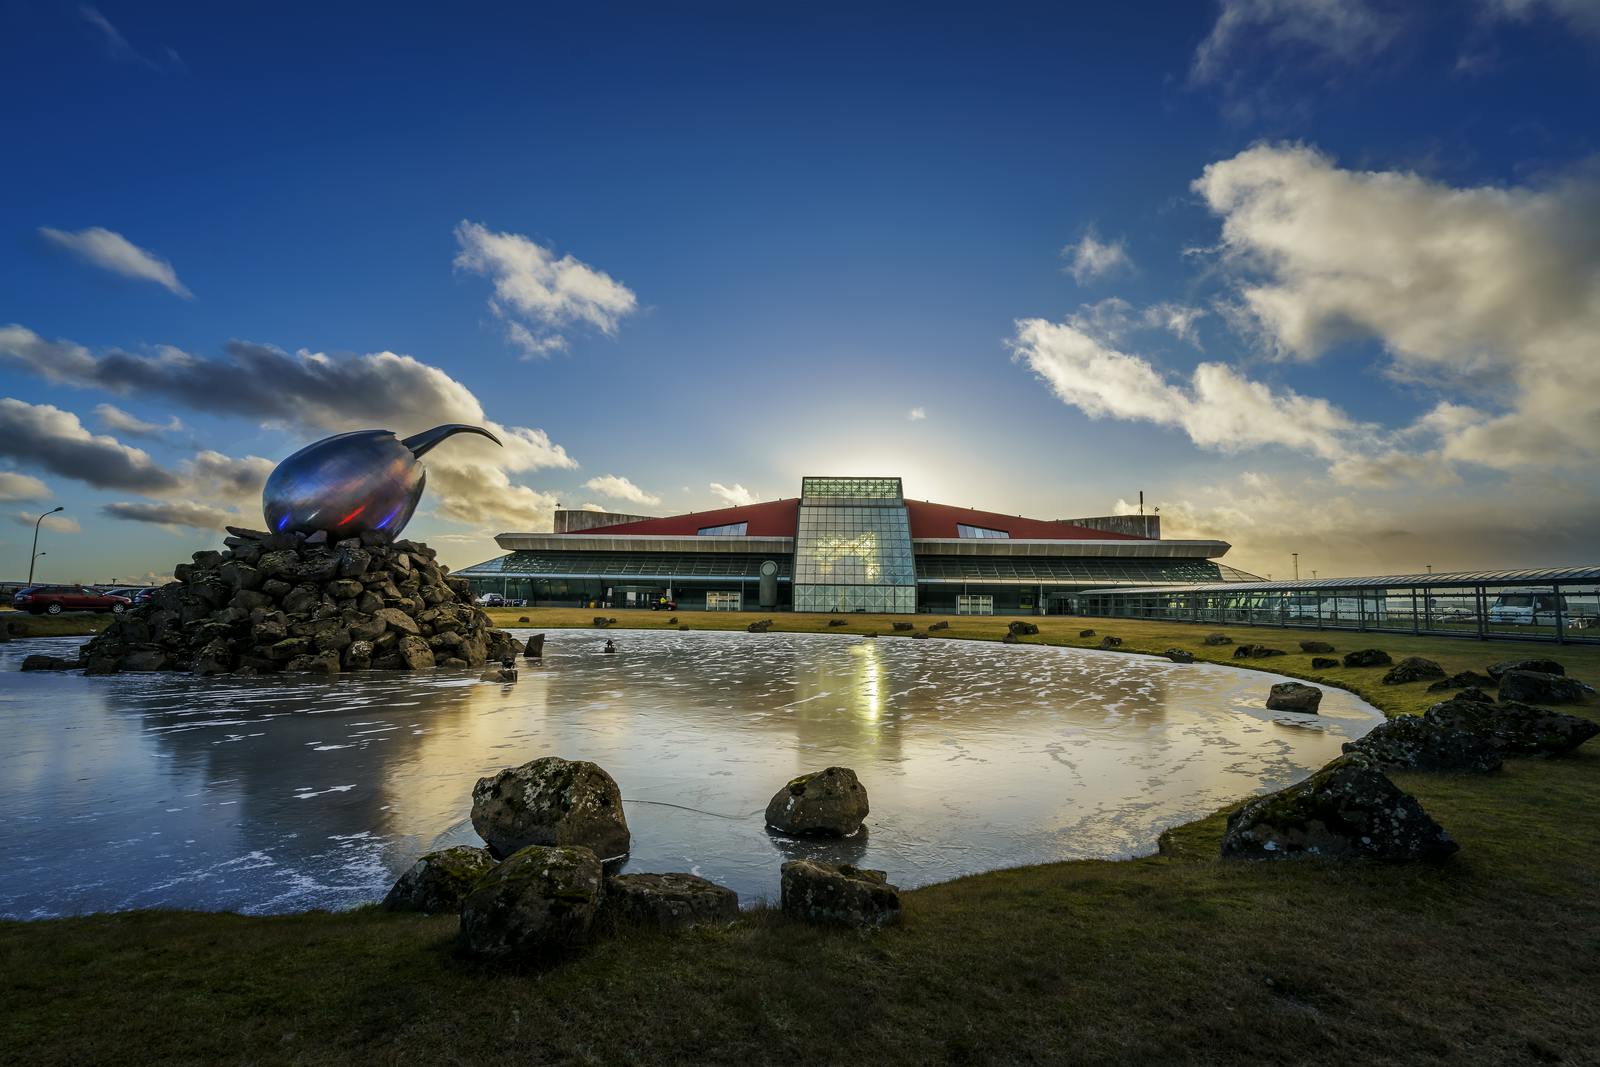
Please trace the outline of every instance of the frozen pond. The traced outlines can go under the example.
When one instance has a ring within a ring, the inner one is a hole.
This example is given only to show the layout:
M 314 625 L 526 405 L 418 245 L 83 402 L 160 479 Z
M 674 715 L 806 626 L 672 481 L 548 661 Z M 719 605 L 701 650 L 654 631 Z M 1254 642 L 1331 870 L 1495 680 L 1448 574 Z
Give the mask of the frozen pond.
M 1300 780 L 1381 718 L 1349 692 L 1327 689 L 1320 718 L 1267 712 L 1262 701 L 1275 675 L 1111 653 L 956 641 L 610 630 L 621 651 L 604 656 L 599 632 L 550 632 L 542 665 L 524 663 L 518 685 L 482 682 L 476 672 L 230 680 L 148 675 L 94 677 L 15 672 L 24 654 L 73 654 L 82 638 L 0 643 L 0 848 L 8 867 L 0 886 L 0 917 L 27 917 L 156 906 L 265 912 L 344 907 L 376 899 L 421 851 L 476 840 L 468 819 L 473 782 L 497 769 L 548 754 L 595 760 L 620 781 L 634 838 L 629 871 L 692 870 L 737 890 L 743 900 L 776 896 L 780 862 L 801 852 L 885 869 L 904 888 L 990 869 L 1082 857 L 1123 857 L 1152 851 L 1160 831 L 1251 793 Z M 845 842 L 799 846 L 766 833 L 760 812 L 792 775 L 834 764 L 854 767 L 871 794 L 867 833 Z

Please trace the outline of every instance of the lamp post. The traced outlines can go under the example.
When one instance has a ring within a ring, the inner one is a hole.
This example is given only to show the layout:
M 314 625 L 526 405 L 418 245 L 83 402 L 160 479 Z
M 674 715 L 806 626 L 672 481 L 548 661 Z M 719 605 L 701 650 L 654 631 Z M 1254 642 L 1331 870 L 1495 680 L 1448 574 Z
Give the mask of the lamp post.
M 1293 571 L 1295 580 L 1299 579 L 1298 557 L 1300 553 L 1296 552 L 1291 553 L 1293 560 Z
M 36 521 L 29 570 L 28 583 L 31 587 L 33 583 L 35 562 L 39 554 L 37 548 L 40 526 L 44 517 L 64 510 L 64 506 L 58 506 L 51 510 L 40 515 Z

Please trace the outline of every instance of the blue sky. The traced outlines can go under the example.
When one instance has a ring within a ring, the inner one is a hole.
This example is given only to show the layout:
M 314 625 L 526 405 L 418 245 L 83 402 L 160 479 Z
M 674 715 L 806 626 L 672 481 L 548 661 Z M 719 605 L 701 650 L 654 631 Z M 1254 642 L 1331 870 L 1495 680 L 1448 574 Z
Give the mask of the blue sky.
M 1124 5 L 989 5 L 618 6 L 134 5 L 0 5 L 0 144 L 0 549 L 8 578 L 25 572 L 32 515 L 61 502 L 72 524 L 45 533 L 45 577 L 99 580 L 164 572 L 228 522 L 259 524 L 259 480 L 274 462 L 317 435 L 374 424 L 406 433 L 464 416 L 508 430 L 508 449 L 455 441 L 429 456 L 431 496 L 411 528 L 458 566 L 495 554 L 492 533 L 545 523 L 555 502 L 661 514 L 795 494 L 803 473 L 900 473 L 914 496 L 1047 517 L 1111 512 L 1144 490 L 1174 535 L 1224 536 L 1239 567 L 1284 574 L 1290 550 L 1325 574 L 1591 562 L 1600 442 L 1600 184 L 1594 116 L 1600 92 L 1600 6 L 1581 0 L 1474 0 L 1434 5 L 1286 0 Z

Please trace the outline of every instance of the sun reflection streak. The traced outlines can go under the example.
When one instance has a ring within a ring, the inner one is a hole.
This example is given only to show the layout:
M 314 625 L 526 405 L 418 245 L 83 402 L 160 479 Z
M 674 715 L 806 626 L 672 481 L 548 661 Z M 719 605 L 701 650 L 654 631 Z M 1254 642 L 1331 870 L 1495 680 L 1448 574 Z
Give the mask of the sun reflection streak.
M 857 688 L 861 698 L 860 713 L 869 721 L 877 721 L 882 713 L 882 668 L 880 652 L 876 642 L 869 641 L 860 643 L 852 649 L 852 653 L 860 662 L 860 681 Z

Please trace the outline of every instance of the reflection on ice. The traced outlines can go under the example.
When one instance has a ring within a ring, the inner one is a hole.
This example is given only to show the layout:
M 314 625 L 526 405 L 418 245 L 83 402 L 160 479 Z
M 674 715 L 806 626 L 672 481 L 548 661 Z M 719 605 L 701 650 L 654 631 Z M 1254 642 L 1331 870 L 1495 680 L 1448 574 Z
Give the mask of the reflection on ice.
M 776 895 L 778 864 L 799 854 L 880 867 L 908 887 L 988 869 L 1069 858 L 1128 856 L 1153 849 L 1158 831 L 1245 794 L 1294 782 L 1379 721 L 1377 714 L 1347 692 L 1328 690 L 1319 719 L 1265 711 L 1269 675 L 1110 653 L 962 642 L 811 636 L 609 631 L 620 653 L 602 655 L 603 638 L 584 632 L 551 633 L 542 664 L 523 664 L 518 685 L 483 682 L 475 672 L 317 678 L 211 679 L 142 675 L 96 677 L 6 673 L 0 704 L 7 745 L 0 752 L 0 839 L 11 868 L 0 888 L 0 915 L 15 917 L 159 906 L 267 912 L 345 906 L 377 898 L 421 850 L 476 841 L 467 817 L 476 778 L 547 753 L 597 761 L 622 784 L 635 850 L 627 870 L 689 870 L 733 887 L 746 899 Z M 794 774 L 832 764 L 854 767 L 871 793 L 869 832 L 846 842 L 797 844 L 767 833 L 760 815 L 772 793 Z M 77 640 L 0 644 L 0 670 L 12 673 L 26 652 L 70 653 Z

